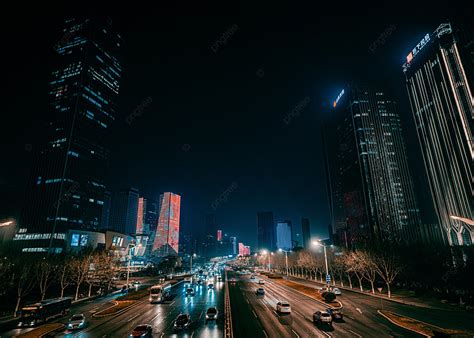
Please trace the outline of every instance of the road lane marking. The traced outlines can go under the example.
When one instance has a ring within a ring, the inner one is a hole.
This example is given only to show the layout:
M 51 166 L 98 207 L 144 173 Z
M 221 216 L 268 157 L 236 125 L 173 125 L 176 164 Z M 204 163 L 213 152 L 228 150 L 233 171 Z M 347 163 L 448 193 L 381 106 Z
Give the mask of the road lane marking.
M 301 338 L 300 337 L 297 333 L 298 332 L 295 332 L 292 328 L 291 331 L 295 334 L 297 338 Z
M 268 336 L 265 330 L 262 330 L 266 338 L 268 338 Z
M 273 313 L 278 317 L 279 317 L 278 313 L 274 310 L 272 310 Z
M 192 338 L 194 335 L 195 331 L 193 331 L 190 337 Z
M 361 314 L 362 314 L 362 310 L 361 312 L 360 308 L 356 308 L 357 311 Z
M 254 315 L 256 319 L 257 317 L 258 319 L 258 317 L 255 311 L 253 309 L 252 311 Z
M 172 306 L 176 301 L 177 300 L 174 301 L 168 305 Z
M 353 331 L 349 329 L 346 330 L 352 333 L 357 336 L 357 337 L 362 338 L 362 336 Z
M 199 318 L 199 320 L 201 320 L 203 313 L 203 311 L 201 311 Z
M 134 319 L 141 315 L 141 313 L 138 313 L 136 316 L 132 317 L 131 318 L 127 320 L 129 322 Z

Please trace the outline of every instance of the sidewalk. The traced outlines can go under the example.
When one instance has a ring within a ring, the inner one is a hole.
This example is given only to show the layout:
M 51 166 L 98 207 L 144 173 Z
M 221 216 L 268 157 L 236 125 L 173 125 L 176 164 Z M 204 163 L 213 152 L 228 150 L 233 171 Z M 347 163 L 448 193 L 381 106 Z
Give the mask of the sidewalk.
M 381 299 L 406 305 L 414 306 L 418 307 L 434 309 L 446 311 L 465 311 L 467 310 L 454 306 L 456 305 L 445 304 L 438 300 L 432 299 L 424 299 L 419 297 L 409 296 L 405 297 L 398 295 L 392 293 L 392 297 L 388 299 L 388 296 L 380 294 L 372 294 L 371 291 L 363 292 L 357 289 L 353 288 L 343 287 L 336 285 L 335 287 L 345 291 L 357 293 Z M 289 276 L 288 279 L 293 280 L 297 282 L 309 285 L 318 286 L 325 286 L 325 284 L 318 281 L 310 280 L 298 277 L 293 276 Z

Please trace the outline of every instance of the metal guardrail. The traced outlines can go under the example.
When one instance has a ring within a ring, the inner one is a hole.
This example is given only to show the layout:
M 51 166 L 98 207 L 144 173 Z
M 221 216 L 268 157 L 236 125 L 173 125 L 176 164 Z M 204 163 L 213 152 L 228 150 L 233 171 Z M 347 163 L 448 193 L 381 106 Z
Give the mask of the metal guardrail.
M 233 338 L 232 319 L 230 300 L 229 291 L 229 285 L 227 277 L 227 271 L 225 271 L 225 314 L 224 337 L 227 338 Z

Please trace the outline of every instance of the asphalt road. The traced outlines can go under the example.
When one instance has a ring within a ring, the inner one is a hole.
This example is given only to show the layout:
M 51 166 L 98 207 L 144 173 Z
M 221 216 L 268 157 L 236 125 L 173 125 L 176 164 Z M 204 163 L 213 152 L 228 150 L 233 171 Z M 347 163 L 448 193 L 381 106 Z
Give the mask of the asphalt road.
M 137 305 L 119 315 L 101 318 L 93 318 L 92 314 L 111 305 L 110 300 L 117 296 L 111 296 L 74 306 L 71 310 L 71 314 L 84 313 L 88 324 L 84 329 L 75 331 L 65 330 L 59 333 L 55 333 L 55 337 L 128 337 L 133 328 L 140 324 L 149 324 L 153 326 L 153 337 L 223 337 L 224 317 L 224 282 L 214 282 L 215 287 L 213 291 L 207 289 L 207 285 L 195 286 L 196 296 L 186 296 L 184 284 L 180 283 L 172 287 L 172 297 L 163 304 L 150 304 L 147 296 L 137 302 Z M 173 323 L 179 313 L 190 313 L 192 324 L 188 330 L 175 333 L 173 329 Z M 205 312 L 209 306 L 217 306 L 219 313 L 218 321 L 205 324 Z M 19 331 L 6 333 L 0 337 L 12 336 L 19 333 Z M 66 323 L 66 319 L 62 318 L 59 322 Z M 21 330 L 22 334 L 27 331 Z
M 324 305 L 294 290 L 265 277 L 259 276 L 254 280 L 249 279 L 249 275 L 239 276 L 233 276 L 239 280 L 236 284 L 245 300 L 245 303 L 251 307 L 250 311 L 255 315 L 255 319 L 263 328 L 265 336 L 272 337 L 390 337 L 412 337 L 417 336 L 390 323 L 380 316 L 369 312 L 362 306 L 357 306 L 358 310 L 350 306 L 344 309 L 345 320 L 333 323 L 332 327 L 328 325 L 316 325 L 312 323 L 312 314 L 319 309 L 324 309 Z M 287 300 L 292 306 L 292 314 L 277 314 L 276 309 L 276 303 L 280 300 Z M 259 287 L 264 287 L 266 293 L 264 297 L 256 297 L 255 290 Z M 263 286 L 257 284 L 257 279 L 262 279 L 266 282 Z M 241 317 L 245 309 L 243 305 L 241 311 L 237 311 Z M 234 308 L 231 315 L 235 316 Z M 347 298 L 352 297 L 348 294 Z

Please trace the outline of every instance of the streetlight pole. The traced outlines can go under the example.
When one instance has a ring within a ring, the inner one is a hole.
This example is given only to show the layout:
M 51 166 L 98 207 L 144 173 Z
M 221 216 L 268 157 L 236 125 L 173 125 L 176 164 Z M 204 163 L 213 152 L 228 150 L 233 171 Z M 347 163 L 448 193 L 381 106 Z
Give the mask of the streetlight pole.
M 278 248 L 278 251 L 286 253 L 285 254 L 285 262 L 286 270 L 286 274 L 287 278 L 289 276 L 288 259 L 288 252 L 290 251 L 284 250 L 280 248 L 279 250 Z
M 131 254 L 130 252 L 131 248 L 135 247 L 135 244 L 131 243 L 130 242 L 127 246 L 127 260 L 128 258 L 127 267 L 127 272 L 126 287 L 128 291 L 129 286 L 129 282 L 130 268 Z
M 319 240 L 315 240 L 314 242 L 313 240 L 313 245 L 316 245 L 323 246 L 324 256 L 325 261 L 326 279 L 326 287 L 329 288 L 329 282 L 328 278 L 329 274 L 328 265 L 326 244 Z

